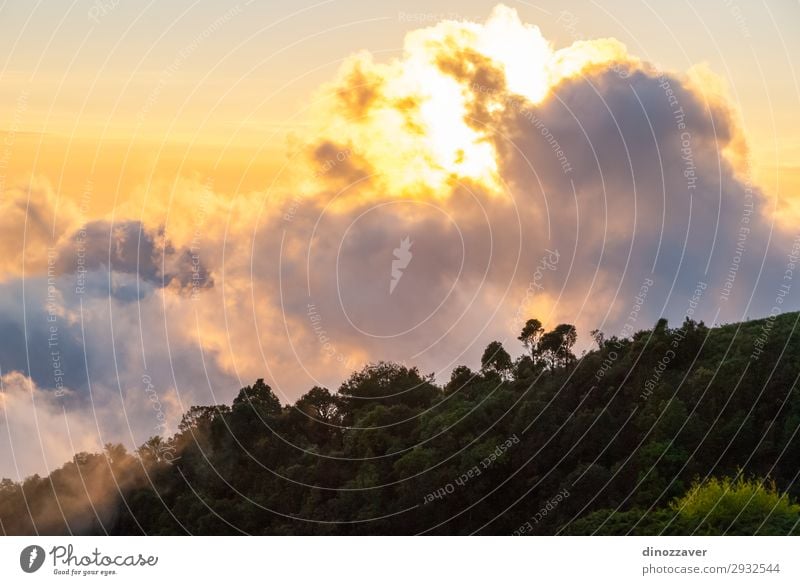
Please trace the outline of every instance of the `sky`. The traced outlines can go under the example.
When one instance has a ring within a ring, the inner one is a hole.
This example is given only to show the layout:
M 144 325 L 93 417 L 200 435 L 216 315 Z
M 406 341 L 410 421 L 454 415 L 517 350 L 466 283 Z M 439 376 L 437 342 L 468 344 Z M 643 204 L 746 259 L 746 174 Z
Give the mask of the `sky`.
M 97 2 L 7 2 L 0 4 L 0 410 L 0 476 L 16 479 L 58 467 L 76 451 L 96 449 L 108 441 L 137 446 L 153 435 L 174 433 L 183 411 L 193 404 L 229 403 L 239 388 L 263 377 L 287 405 L 316 384 L 335 389 L 353 371 L 379 359 L 414 365 L 444 382 L 455 365 L 478 366 L 483 347 L 497 338 L 516 356 L 523 350 L 516 338 L 525 319 L 536 316 L 547 326 L 575 322 L 586 350 L 592 328 L 626 336 L 666 316 L 675 325 L 688 316 L 711 323 L 733 322 L 799 308 L 792 282 L 800 205 L 800 89 L 794 62 L 800 51 L 798 2 L 743 3 L 551 2 L 294 2 Z

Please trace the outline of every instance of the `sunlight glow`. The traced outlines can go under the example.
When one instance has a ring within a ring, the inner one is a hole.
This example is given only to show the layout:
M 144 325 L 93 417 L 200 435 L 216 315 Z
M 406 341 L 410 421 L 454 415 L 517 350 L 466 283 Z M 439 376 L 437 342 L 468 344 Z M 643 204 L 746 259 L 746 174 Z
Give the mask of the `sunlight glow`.
M 371 177 L 370 185 L 380 184 L 381 190 L 393 195 L 414 198 L 445 198 L 459 182 L 468 181 L 493 195 L 502 194 L 497 165 L 496 139 L 491 123 L 471 118 L 471 109 L 479 97 L 491 117 L 503 116 L 511 101 L 532 107 L 543 101 L 563 79 L 583 73 L 590 67 L 614 61 L 629 61 L 624 45 L 612 39 L 576 42 L 561 50 L 554 50 L 536 26 L 522 23 L 514 9 L 499 4 L 493 11 L 485 24 L 457 21 L 443 21 L 431 27 L 410 32 L 405 39 L 403 57 L 386 64 L 375 63 L 368 52 L 359 53 L 344 63 L 337 82 L 326 87 L 322 99 L 332 106 L 320 115 L 309 144 L 335 143 L 348 152 L 357 152 Z M 353 187 L 347 199 L 362 201 L 370 196 Z M 302 192 L 319 192 L 320 185 L 306 180 Z M 482 87 L 481 80 L 488 74 L 497 86 Z M 343 95 L 347 108 L 341 107 Z

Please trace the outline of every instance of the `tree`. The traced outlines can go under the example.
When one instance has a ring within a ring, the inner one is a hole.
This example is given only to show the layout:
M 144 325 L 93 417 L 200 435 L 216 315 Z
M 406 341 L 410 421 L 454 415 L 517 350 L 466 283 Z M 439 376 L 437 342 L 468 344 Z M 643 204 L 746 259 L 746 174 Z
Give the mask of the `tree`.
M 429 406 L 439 395 L 439 389 L 433 385 L 433 375 L 421 376 L 417 368 L 410 368 L 390 362 L 380 362 L 366 366 L 361 370 L 352 374 L 339 388 L 339 394 L 342 398 L 341 405 L 345 415 L 353 415 L 358 411 L 380 405 L 388 406 L 401 404 L 413 408 L 423 408 Z
M 279 400 L 272 390 L 270 386 L 265 383 L 263 379 L 259 378 L 253 385 L 242 388 L 233 402 L 234 409 L 238 406 L 249 405 L 262 414 L 275 415 L 280 414 L 281 410 L 281 405 Z
M 113 465 L 120 465 L 128 456 L 126 448 L 121 444 L 106 443 L 104 446 L 104 451 L 109 462 Z
M 333 394 L 326 388 L 315 386 L 305 394 L 292 406 L 288 406 L 284 409 L 283 416 L 285 423 L 283 427 L 293 442 L 301 442 L 306 441 L 312 445 L 325 445 L 332 446 L 338 444 L 341 432 L 342 416 L 341 399 Z
M 508 374 L 513 367 L 513 363 L 510 356 L 503 346 L 501 342 L 497 341 L 492 341 L 486 348 L 481 359 L 482 370 L 495 372 L 504 376 Z
M 300 411 L 309 417 L 315 420 L 325 422 L 335 422 L 339 413 L 338 402 L 335 396 L 333 396 L 327 388 L 315 386 L 295 403 L 294 408 Z
M 214 406 L 201 406 L 195 405 L 190 408 L 182 417 L 178 427 L 180 432 L 185 433 L 198 430 L 204 431 L 208 429 L 218 413 L 218 407 Z
M 576 329 L 573 325 L 567 324 L 560 324 L 555 329 L 542 335 L 539 345 L 541 354 L 551 367 L 561 366 L 565 366 L 574 361 L 575 357 L 571 350 L 577 339 L 577 334 Z
M 450 380 L 444 389 L 446 394 L 448 394 L 465 389 L 469 383 L 473 381 L 476 376 L 471 369 L 462 365 L 457 367 L 452 371 Z
M 541 322 L 537 319 L 529 319 L 523 328 L 518 338 L 531 353 L 531 357 L 536 358 L 539 348 L 539 343 L 544 332 Z
M 735 479 L 727 477 L 715 478 L 696 484 L 682 497 L 675 500 L 671 505 L 672 510 L 679 515 L 683 523 L 690 532 L 701 534 L 710 534 L 753 535 L 757 534 L 776 535 L 788 535 L 800 525 L 800 505 L 792 501 L 787 494 L 779 493 L 774 483 L 767 480 L 747 479 L 741 476 Z
M 597 345 L 599 350 L 603 349 L 605 342 L 605 336 L 603 332 L 599 329 L 595 329 L 590 332 L 590 335 Z
M 162 460 L 162 451 L 164 447 L 164 441 L 161 436 L 157 435 L 151 437 L 143 444 L 138 448 L 136 452 L 142 462 L 147 465 L 150 465 L 154 463 L 160 463 Z

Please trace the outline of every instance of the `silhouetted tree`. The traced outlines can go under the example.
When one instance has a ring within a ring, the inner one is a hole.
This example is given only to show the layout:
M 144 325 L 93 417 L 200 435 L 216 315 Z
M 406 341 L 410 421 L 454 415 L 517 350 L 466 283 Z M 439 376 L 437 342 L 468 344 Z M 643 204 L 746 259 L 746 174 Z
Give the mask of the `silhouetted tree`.
M 510 356 L 503 346 L 501 342 L 497 341 L 493 341 L 487 345 L 481 359 L 482 370 L 489 372 L 494 372 L 504 376 L 509 374 L 513 364 Z
M 233 402 L 234 408 L 248 405 L 256 409 L 261 413 L 275 415 L 280 413 L 281 409 L 281 405 L 279 400 L 272 390 L 270 386 L 265 383 L 263 379 L 258 379 L 253 385 L 242 388 Z
M 541 338 L 544 333 L 544 329 L 541 323 L 538 319 L 529 319 L 523 328 L 518 338 L 531 353 L 531 356 L 535 361 L 538 355 L 539 349 L 539 345 Z
M 543 357 L 551 367 L 560 366 L 565 366 L 575 360 L 575 357 L 571 350 L 577 340 L 577 333 L 575 327 L 569 324 L 560 324 L 555 329 L 542 335 L 539 345 L 540 352 Z

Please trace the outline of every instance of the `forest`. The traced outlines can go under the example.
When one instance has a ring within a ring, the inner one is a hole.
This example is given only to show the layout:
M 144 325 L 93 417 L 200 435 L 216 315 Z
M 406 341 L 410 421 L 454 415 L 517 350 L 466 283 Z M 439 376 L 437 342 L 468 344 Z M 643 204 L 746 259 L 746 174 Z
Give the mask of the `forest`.
M 442 383 L 415 368 L 380 361 L 352 374 L 336 391 L 314 386 L 293 405 L 283 405 L 262 378 L 241 389 L 231 404 L 193 406 L 184 414 L 175 436 L 152 438 L 133 452 L 111 443 L 100 453 L 80 453 L 47 477 L 31 476 L 20 483 L 4 478 L 0 484 L 0 527 L 5 534 L 292 535 L 428 534 L 453 535 L 799 534 L 800 404 L 797 387 L 800 364 L 799 313 L 788 313 L 714 328 L 688 319 L 675 328 L 662 318 L 654 327 L 622 338 L 593 331 L 594 348 L 575 356 L 576 328 L 564 323 L 547 332 L 535 318 L 527 321 L 512 352 L 524 352 L 515 360 L 501 342 L 489 343 L 477 371 L 461 365 Z

